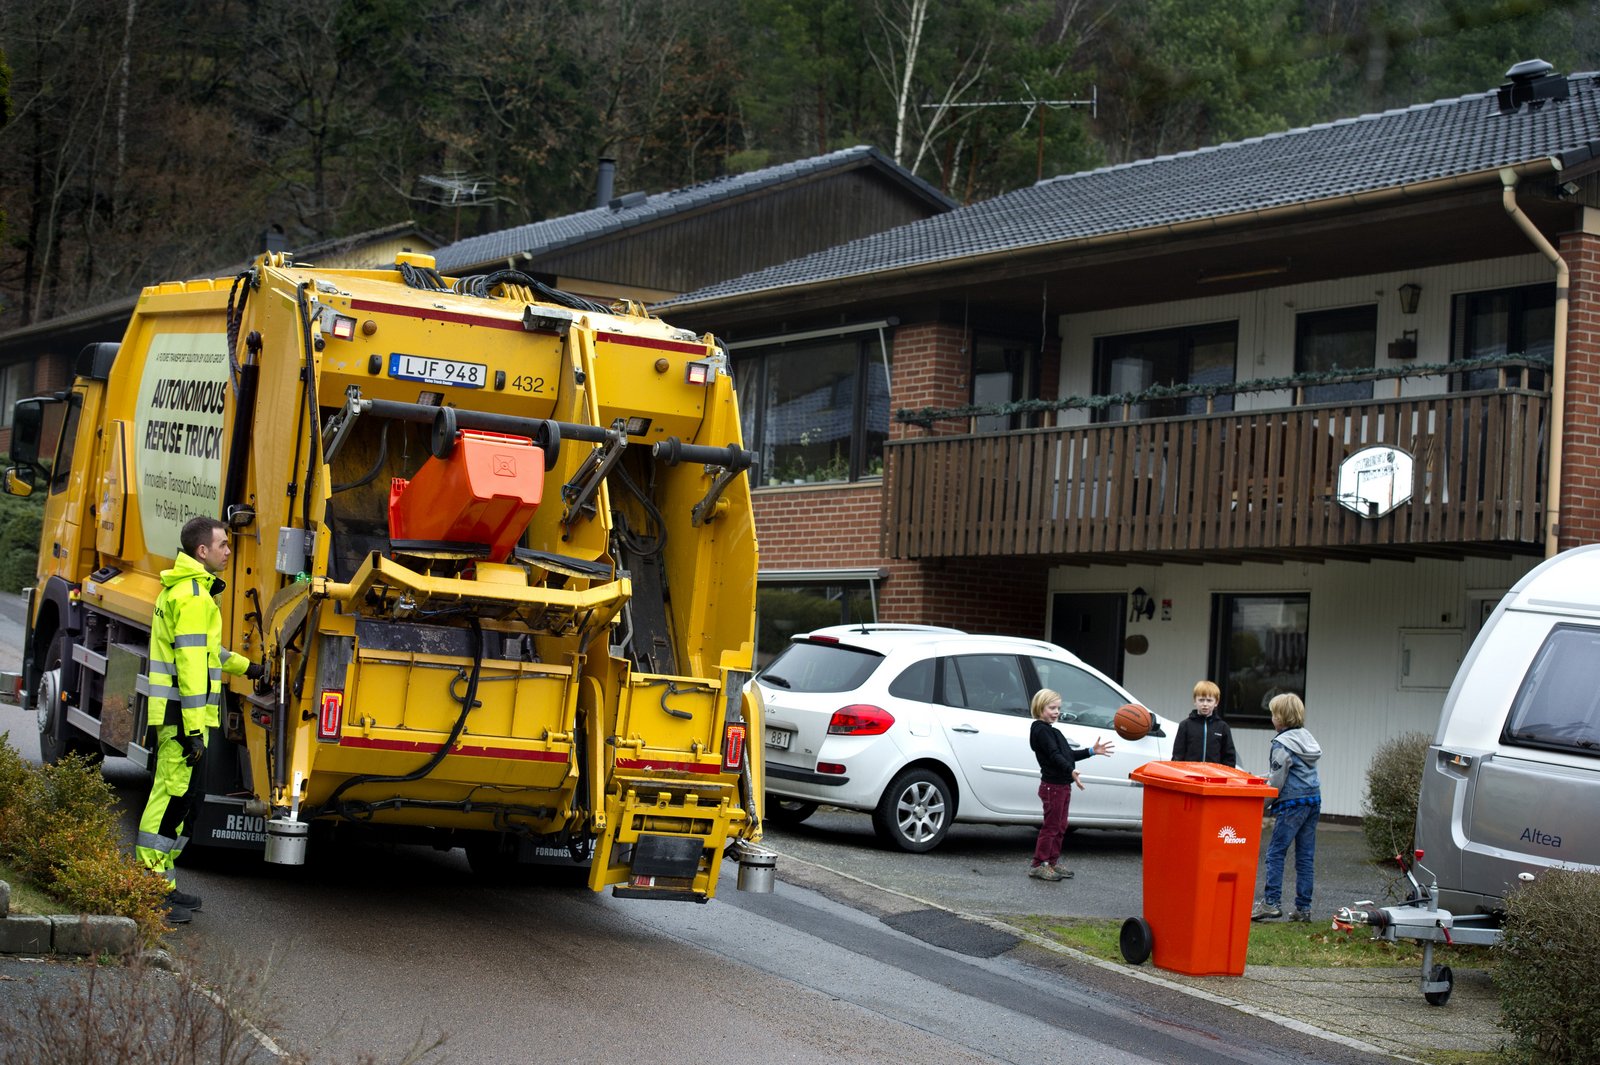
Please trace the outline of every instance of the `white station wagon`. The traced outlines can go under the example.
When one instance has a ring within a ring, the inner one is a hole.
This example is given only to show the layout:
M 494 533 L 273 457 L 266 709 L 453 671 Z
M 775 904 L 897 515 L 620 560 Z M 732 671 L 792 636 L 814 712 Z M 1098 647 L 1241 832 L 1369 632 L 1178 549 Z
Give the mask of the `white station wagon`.
M 1086 789 L 1073 791 L 1069 817 L 1072 827 L 1140 828 L 1143 792 L 1128 773 L 1149 761 L 1170 759 L 1175 723 L 1159 715 L 1150 734 L 1139 741 L 1124 741 L 1111 728 L 1116 708 L 1138 699 L 1058 645 L 1034 639 L 968 634 L 952 629 L 897 625 L 831 626 L 798 636 L 750 682 L 763 707 L 767 816 L 777 823 L 799 823 L 823 804 L 870 812 L 879 838 L 906 851 L 925 852 L 940 844 L 953 822 L 1037 824 L 1042 820 L 1037 763 L 1029 742 L 1031 696 L 1046 687 L 1063 696 L 1058 727 L 1075 746 L 1088 748 L 1101 738 L 1115 743 L 1114 754 L 1089 758 L 1078 764 Z

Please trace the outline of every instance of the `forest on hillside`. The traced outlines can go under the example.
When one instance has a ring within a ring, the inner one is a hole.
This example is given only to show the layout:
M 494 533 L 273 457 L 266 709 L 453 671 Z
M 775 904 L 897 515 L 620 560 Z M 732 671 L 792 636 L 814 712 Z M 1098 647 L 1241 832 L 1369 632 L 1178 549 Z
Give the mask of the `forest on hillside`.
M 616 193 L 663 190 L 857 144 L 870 144 L 963 203 L 986 198 L 1050 176 L 1498 86 L 1510 64 L 1537 55 L 1565 73 L 1591 69 L 1600 39 L 1600 0 L 434 0 L 6 0 L 0 7 L 0 331 L 126 295 L 152 280 L 223 270 L 258 250 L 262 231 L 280 225 L 294 248 L 411 219 L 447 240 L 590 207 L 600 157 L 617 159 Z

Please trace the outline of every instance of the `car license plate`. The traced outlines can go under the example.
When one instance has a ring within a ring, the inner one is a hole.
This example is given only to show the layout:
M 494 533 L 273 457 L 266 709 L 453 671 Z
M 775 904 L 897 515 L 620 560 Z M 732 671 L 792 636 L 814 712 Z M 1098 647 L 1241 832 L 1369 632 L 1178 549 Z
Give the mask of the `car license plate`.
M 788 751 L 790 746 L 793 733 L 787 730 L 774 728 L 767 728 L 765 742 L 766 746 Z
M 418 356 L 392 352 L 389 367 L 389 376 L 396 378 L 461 387 L 476 388 L 485 387 L 488 375 L 487 364 Z

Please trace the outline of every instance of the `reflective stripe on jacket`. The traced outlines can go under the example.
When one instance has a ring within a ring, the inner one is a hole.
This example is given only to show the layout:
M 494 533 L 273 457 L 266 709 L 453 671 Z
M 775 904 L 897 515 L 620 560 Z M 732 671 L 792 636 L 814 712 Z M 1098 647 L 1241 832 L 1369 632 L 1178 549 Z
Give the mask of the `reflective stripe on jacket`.
M 213 597 L 224 589 L 224 582 L 186 553 L 180 552 L 172 568 L 161 573 L 163 587 L 154 604 L 148 671 L 150 694 L 147 719 L 153 724 L 179 725 L 188 734 L 219 725 L 223 672 L 241 676 L 249 668 L 249 659 L 221 646 L 221 613 Z

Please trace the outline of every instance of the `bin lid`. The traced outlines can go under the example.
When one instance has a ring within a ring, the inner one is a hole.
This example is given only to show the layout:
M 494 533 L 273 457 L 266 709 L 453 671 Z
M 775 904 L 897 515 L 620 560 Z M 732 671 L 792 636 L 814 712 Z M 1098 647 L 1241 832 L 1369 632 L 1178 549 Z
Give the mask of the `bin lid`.
M 1197 794 L 1240 796 L 1273 796 L 1278 790 L 1267 785 L 1266 778 L 1236 768 L 1215 763 L 1182 761 L 1155 761 L 1144 764 L 1130 773 L 1130 778 L 1146 786 Z

